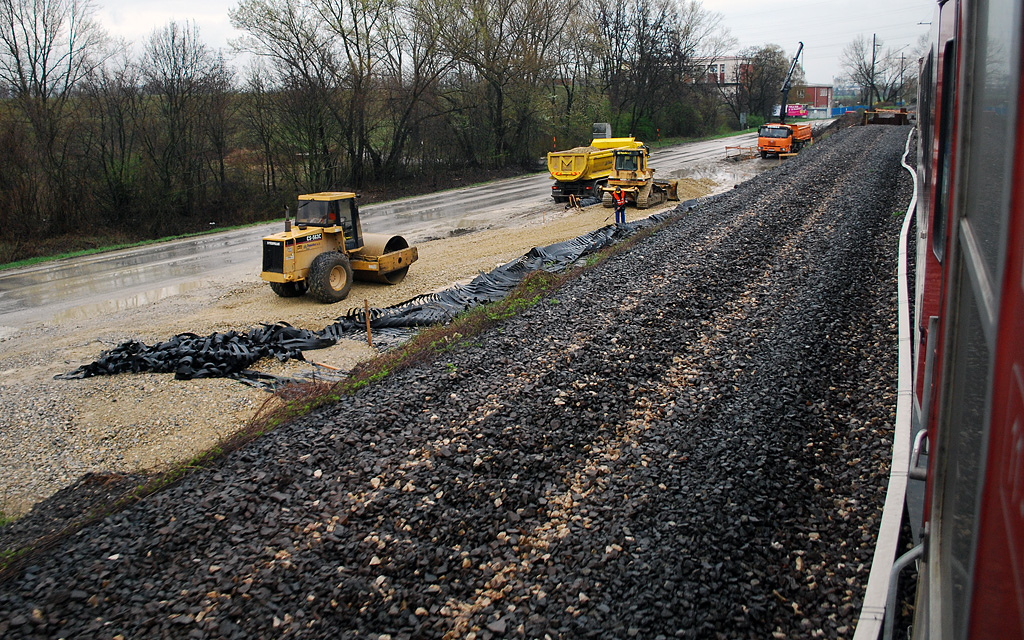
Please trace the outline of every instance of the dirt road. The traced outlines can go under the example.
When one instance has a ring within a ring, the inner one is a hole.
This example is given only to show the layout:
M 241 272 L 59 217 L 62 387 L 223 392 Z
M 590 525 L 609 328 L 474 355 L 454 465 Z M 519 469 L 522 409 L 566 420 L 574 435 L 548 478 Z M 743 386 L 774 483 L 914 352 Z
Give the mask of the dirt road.
M 31 267 L 0 274 L 0 338 L 13 335 L 29 324 L 57 319 L 90 317 L 139 306 L 202 287 L 208 282 L 220 278 L 243 280 L 258 273 L 260 267 L 259 238 L 280 228 L 274 224 Z M 361 207 L 364 232 L 372 233 L 404 234 L 412 243 L 448 237 L 452 234 L 524 225 L 542 217 L 546 211 L 555 210 L 549 197 L 550 181 L 547 172 Z M 726 145 L 750 144 L 752 133 L 721 139 L 663 148 L 652 154 L 652 166 L 659 167 L 659 176 L 712 179 L 726 188 L 751 176 L 757 167 L 753 164 L 729 164 L 720 162 Z

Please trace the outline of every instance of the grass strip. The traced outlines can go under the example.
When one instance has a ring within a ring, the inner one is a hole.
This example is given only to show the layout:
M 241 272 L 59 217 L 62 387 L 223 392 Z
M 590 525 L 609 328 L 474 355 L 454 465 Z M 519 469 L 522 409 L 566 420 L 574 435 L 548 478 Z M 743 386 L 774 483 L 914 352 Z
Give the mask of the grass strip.
M 125 242 L 114 242 L 107 244 L 108 240 L 102 237 L 94 240 L 102 244 L 101 246 L 86 248 L 48 256 L 36 256 L 11 262 L 0 264 L 0 271 L 21 268 L 43 263 L 104 253 L 191 238 L 204 236 L 223 232 L 269 224 L 276 222 L 283 222 L 283 217 L 278 220 L 270 220 L 230 226 L 225 226 L 197 232 L 169 236 L 153 239 Z M 88 237 L 84 241 L 89 242 Z

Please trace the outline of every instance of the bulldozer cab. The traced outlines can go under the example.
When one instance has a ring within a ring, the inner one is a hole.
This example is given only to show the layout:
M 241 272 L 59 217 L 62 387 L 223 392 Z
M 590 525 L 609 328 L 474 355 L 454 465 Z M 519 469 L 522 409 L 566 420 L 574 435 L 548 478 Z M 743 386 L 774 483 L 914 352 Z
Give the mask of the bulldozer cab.
M 361 227 L 354 193 L 342 192 L 325 192 L 320 193 L 300 195 L 296 211 L 295 224 L 301 229 L 305 227 L 340 227 L 345 237 L 345 250 L 354 251 L 363 246 Z
M 616 151 L 615 158 L 615 170 L 620 171 L 633 172 L 646 170 L 643 149 L 625 150 Z

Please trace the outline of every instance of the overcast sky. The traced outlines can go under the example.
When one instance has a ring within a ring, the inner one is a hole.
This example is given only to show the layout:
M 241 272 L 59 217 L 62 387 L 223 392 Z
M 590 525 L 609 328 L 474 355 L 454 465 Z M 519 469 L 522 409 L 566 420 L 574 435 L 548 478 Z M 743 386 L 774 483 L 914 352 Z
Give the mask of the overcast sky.
M 936 0 L 793 0 L 789 2 L 767 2 L 763 0 L 702 0 L 703 7 L 723 15 L 722 24 L 738 42 L 737 50 L 770 43 L 781 45 L 791 57 L 801 40 L 805 45 L 801 60 L 809 82 L 829 84 L 841 71 L 839 61 L 843 48 L 859 34 L 869 39 L 876 32 L 886 47 L 910 53 L 915 47 L 919 36 L 930 28 L 918 22 L 931 22 Z M 227 10 L 237 5 L 237 0 L 178 0 L 163 3 L 150 0 L 94 0 L 98 9 L 98 17 L 111 35 L 139 43 L 145 40 L 156 28 L 164 26 L 172 19 L 181 22 L 193 19 L 199 27 L 201 39 L 214 49 L 228 50 L 228 40 L 240 35 L 231 28 Z
M 870 40 L 874 32 L 888 49 L 897 50 L 905 46 L 904 52 L 909 54 L 916 46 L 918 37 L 928 31 L 930 22 L 937 3 L 933 0 L 796 0 L 788 2 L 766 2 L 762 0 L 703 0 L 704 7 L 723 15 L 723 23 L 738 42 L 738 49 L 770 43 L 781 45 L 790 57 L 795 54 L 800 40 L 805 44 L 800 61 L 810 83 L 832 83 L 833 77 L 842 74 L 839 62 L 843 48 L 859 34 Z

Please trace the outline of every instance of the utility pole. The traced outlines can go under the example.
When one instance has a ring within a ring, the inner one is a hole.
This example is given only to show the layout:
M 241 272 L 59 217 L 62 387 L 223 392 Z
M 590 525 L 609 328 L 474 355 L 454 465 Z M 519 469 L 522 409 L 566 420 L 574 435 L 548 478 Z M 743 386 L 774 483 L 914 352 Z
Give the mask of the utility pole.
M 901 52 L 900 78 L 898 97 L 899 106 L 903 107 L 903 87 L 904 65 L 904 58 L 905 54 Z
M 875 75 L 876 49 L 876 34 L 873 34 L 872 49 L 872 59 L 869 89 L 869 101 L 868 110 L 871 111 L 873 107 L 873 99 Z

